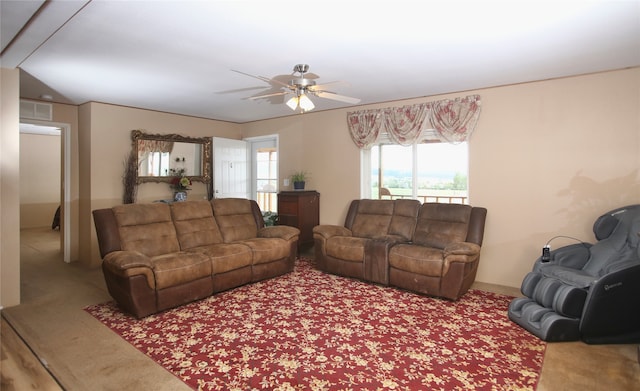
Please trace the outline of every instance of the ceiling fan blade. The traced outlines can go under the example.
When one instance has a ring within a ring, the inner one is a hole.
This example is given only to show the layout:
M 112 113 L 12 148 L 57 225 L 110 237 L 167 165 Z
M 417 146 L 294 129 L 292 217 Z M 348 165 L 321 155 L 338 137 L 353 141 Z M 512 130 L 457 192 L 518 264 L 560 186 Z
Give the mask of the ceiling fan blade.
M 360 102 L 361 100 L 357 98 L 350 97 L 336 94 L 331 92 L 325 91 L 317 91 L 315 94 L 320 97 L 323 98 L 339 101 L 352 104 L 356 104 Z
M 278 75 L 271 78 L 249 74 L 241 71 L 232 69 L 231 71 L 257 79 L 269 84 L 271 88 L 244 99 L 253 100 L 261 99 L 265 98 L 272 103 L 280 103 L 286 99 L 284 95 L 293 94 L 301 99 L 298 100 L 306 99 L 313 106 L 306 95 L 312 95 L 332 100 L 344 102 L 350 104 L 356 104 L 360 102 L 360 99 L 337 94 L 331 91 L 327 91 L 328 86 L 345 82 L 339 81 L 335 81 L 319 84 L 314 80 L 320 77 L 313 73 L 308 73 L 308 65 L 304 64 L 297 64 L 292 75 Z M 314 107 L 306 108 L 301 105 L 305 110 L 310 110 Z
M 231 71 L 260 80 L 272 85 L 276 84 L 282 86 L 289 88 L 291 88 L 292 87 L 288 84 L 275 78 L 270 78 L 272 79 L 262 76 L 258 76 L 250 74 L 237 70 L 231 69 Z
M 254 87 L 249 87 L 237 89 L 227 90 L 215 92 L 218 94 L 226 94 L 242 92 L 256 90 L 265 90 L 265 86 L 258 86 Z
M 253 96 L 246 98 L 247 99 L 252 100 L 270 97 L 284 95 L 290 92 L 288 91 L 282 91 L 278 92 Z
M 283 77 L 284 76 L 286 77 L 286 75 L 279 75 L 269 80 L 272 85 L 276 84 L 282 87 L 285 87 L 290 89 L 295 88 L 291 85 L 278 79 L 282 79 Z M 289 80 L 288 78 L 287 81 Z
M 326 87 L 337 84 L 342 84 L 342 83 L 346 84 L 350 84 L 343 81 L 330 81 L 332 82 L 328 82 L 320 84 L 315 85 L 309 88 L 311 90 L 314 92 L 320 92 L 325 90 L 327 88 Z
M 250 74 L 240 71 L 232 69 L 231 70 L 231 71 L 247 76 L 269 83 L 271 79 L 267 78 L 263 76 L 258 76 Z
M 304 78 L 309 79 L 316 79 L 320 78 L 320 76 L 314 73 L 312 73 L 306 72 L 308 73 L 304 73 Z

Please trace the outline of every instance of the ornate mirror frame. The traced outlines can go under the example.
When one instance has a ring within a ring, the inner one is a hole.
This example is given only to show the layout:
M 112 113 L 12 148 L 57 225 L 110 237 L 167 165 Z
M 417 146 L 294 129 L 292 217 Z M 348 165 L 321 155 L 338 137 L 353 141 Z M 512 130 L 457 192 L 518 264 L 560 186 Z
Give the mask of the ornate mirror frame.
M 149 134 L 139 130 L 133 130 L 131 134 L 132 142 L 132 154 L 136 157 L 135 161 L 139 162 L 138 149 L 138 140 L 151 140 L 173 142 L 202 144 L 202 162 L 201 175 L 187 177 L 191 180 L 210 184 L 212 176 L 211 162 L 212 150 L 212 139 L 207 137 L 197 138 L 184 136 L 176 134 Z M 138 176 L 138 164 L 136 164 L 135 176 L 138 184 L 143 183 L 154 182 L 159 183 L 163 182 L 170 183 L 173 177 L 169 176 Z

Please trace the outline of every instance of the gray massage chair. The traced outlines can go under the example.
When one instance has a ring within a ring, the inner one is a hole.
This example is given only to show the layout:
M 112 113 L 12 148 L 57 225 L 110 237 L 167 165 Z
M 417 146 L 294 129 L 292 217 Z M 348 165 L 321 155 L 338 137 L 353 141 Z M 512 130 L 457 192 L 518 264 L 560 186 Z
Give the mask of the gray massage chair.
M 633 205 L 609 211 L 594 222 L 593 231 L 597 240 L 596 244 L 582 243 L 569 245 L 547 253 L 536 260 L 532 271 L 525 276 L 520 289 L 525 297 L 513 299 L 508 308 L 509 318 L 544 341 L 582 341 L 593 344 L 616 343 L 639 343 L 640 337 L 640 205 Z

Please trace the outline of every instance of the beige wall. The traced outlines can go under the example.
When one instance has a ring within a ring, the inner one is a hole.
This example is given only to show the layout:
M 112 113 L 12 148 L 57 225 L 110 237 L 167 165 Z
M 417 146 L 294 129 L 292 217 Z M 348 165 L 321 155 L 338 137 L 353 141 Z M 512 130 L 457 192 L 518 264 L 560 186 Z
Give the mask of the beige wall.
M 479 280 L 518 287 L 524 274 L 529 271 L 533 259 L 540 254 L 542 245 L 555 235 L 565 235 L 593 242 L 592 224 L 599 215 L 617 207 L 640 202 L 640 67 L 635 69 L 512 86 L 481 91 L 483 99 L 482 119 L 470 145 L 470 196 L 473 203 L 488 207 L 489 211 Z M 570 242 L 558 240 L 551 243 L 553 248 Z
M 485 238 L 478 277 L 479 281 L 517 287 L 548 239 L 560 233 L 593 242 L 592 223 L 603 212 L 627 204 L 640 203 L 640 68 L 625 70 L 479 90 L 356 108 L 363 109 L 402 105 L 474 94 L 481 94 L 482 112 L 478 125 L 469 142 L 469 169 L 470 203 L 488 208 Z M 243 125 L 243 137 L 276 133 L 280 135 L 280 175 L 283 179 L 294 170 L 301 169 L 312 173 L 307 187 L 321 192 L 321 224 L 342 224 L 349 201 L 360 196 L 360 153 L 349 137 L 346 122 L 348 108 L 251 123 Z M 551 243 L 555 249 L 564 243 L 559 240 Z
M 19 146 L 19 70 L 0 68 L 0 219 L 0 306 L 8 307 L 20 304 L 20 241 L 19 228 L 20 224 L 19 209 L 19 175 L 20 171 Z
M 193 137 L 211 137 L 215 136 L 236 139 L 241 139 L 240 125 L 221 121 L 217 121 L 133 108 L 99 103 L 89 103 L 80 107 L 80 159 L 81 164 L 80 181 L 81 185 L 80 208 L 81 250 L 81 260 L 93 266 L 99 265 L 100 261 L 95 233 L 90 211 L 100 208 L 108 207 L 122 203 L 124 163 L 131 149 L 131 130 L 142 129 L 149 133 L 158 134 L 169 134 L 173 133 Z M 151 202 L 155 200 L 171 198 L 173 192 L 166 183 L 148 183 L 139 185 L 136 202 Z M 189 193 L 190 198 L 203 198 L 207 195 L 205 184 L 195 183 Z
M 60 203 L 61 198 L 60 189 L 61 167 L 61 135 L 45 135 L 22 133 L 20 137 L 20 228 L 44 227 L 51 226 L 55 212 Z
M 78 243 L 78 259 L 92 268 L 100 264 L 91 210 L 121 203 L 123 163 L 130 147 L 130 130 L 145 129 L 151 133 L 176 133 L 192 137 L 215 136 L 237 139 L 279 133 L 280 179 L 299 169 L 311 172 L 307 187 L 321 192 L 321 224 L 342 224 L 349 201 L 360 196 L 360 154 L 347 133 L 346 114 L 349 110 L 403 105 L 477 93 L 481 95 L 483 108 L 478 126 L 469 143 L 470 203 L 489 209 L 478 281 L 517 287 L 546 241 L 558 233 L 592 241 L 591 224 L 603 212 L 625 204 L 640 203 L 640 67 L 626 70 L 509 86 L 347 109 L 308 113 L 291 117 L 248 123 L 242 125 L 98 103 L 88 103 L 79 107 L 60 105 L 54 106 L 54 122 L 72 122 L 72 205 L 77 208 L 72 217 L 72 243 Z M 2 222 L 0 226 L 2 243 L 2 306 L 19 301 L 18 224 L 17 166 L 18 124 L 17 72 L 2 69 Z M 138 201 L 161 199 L 171 195 L 168 186 L 163 184 L 143 184 L 138 193 Z M 564 242 L 554 241 L 552 245 L 555 249 Z

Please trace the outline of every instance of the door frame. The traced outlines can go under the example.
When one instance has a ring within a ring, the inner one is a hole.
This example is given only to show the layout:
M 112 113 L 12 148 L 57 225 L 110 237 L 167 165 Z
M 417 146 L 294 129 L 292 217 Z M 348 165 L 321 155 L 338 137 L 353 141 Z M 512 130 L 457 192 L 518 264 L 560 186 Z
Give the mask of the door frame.
M 62 245 L 63 259 L 65 263 L 71 263 L 71 125 L 67 123 L 63 123 L 23 118 L 20 118 L 20 123 L 60 128 L 62 164 L 60 168 L 61 176 L 61 181 L 60 185 L 62 210 L 61 219 Z
M 277 188 L 280 189 L 279 176 L 279 163 L 280 159 L 279 148 L 279 134 L 272 134 L 270 135 L 260 136 L 245 138 L 243 140 L 248 142 L 251 147 L 250 149 L 251 151 L 249 159 L 249 164 L 251 164 L 251 173 L 250 177 L 251 185 L 251 193 L 253 198 L 255 198 L 255 194 L 257 194 L 257 185 L 256 181 L 257 175 L 256 171 L 257 169 L 255 158 L 254 147 L 256 143 L 267 141 L 275 141 L 276 150 L 278 154 L 278 158 L 276 162 L 277 184 Z

